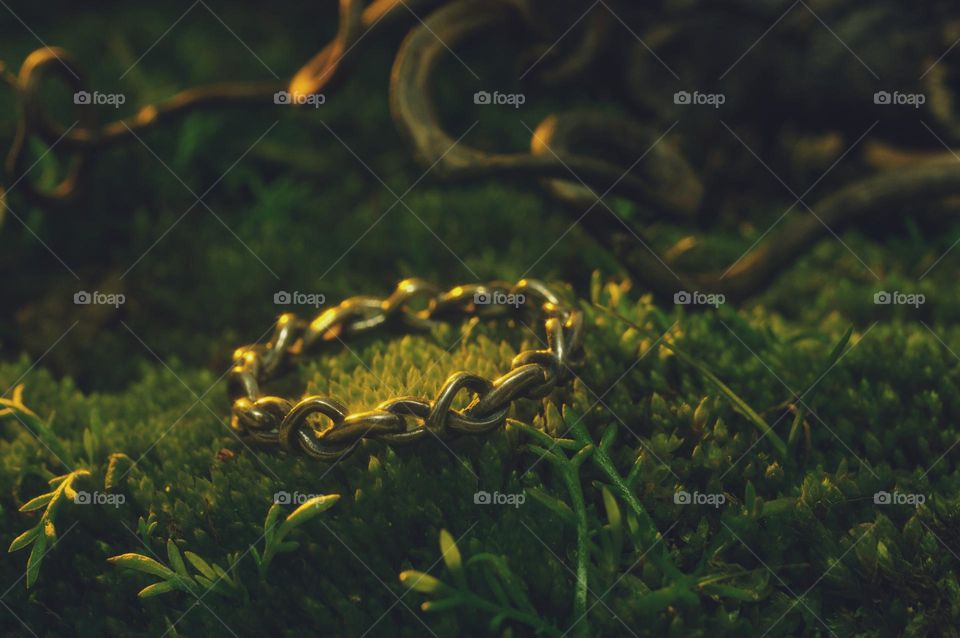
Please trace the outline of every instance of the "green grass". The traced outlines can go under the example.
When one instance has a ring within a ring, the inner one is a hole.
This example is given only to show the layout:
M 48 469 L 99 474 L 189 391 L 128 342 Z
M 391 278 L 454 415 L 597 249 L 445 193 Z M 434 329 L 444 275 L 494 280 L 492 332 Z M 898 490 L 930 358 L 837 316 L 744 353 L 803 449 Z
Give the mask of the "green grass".
M 574 620 L 570 610 L 589 608 L 583 631 L 616 635 L 623 621 L 633 628 L 724 635 L 762 632 L 776 622 L 772 635 L 793 635 L 827 621 L 840 636 L 895 626 L 919 635 L 953 619 L 956 581 L 949 545 L 956 514 L 954 461 L 931 462 L 955 440 L 957 360 L 933 337 L 890 322 L 853 334 L 849 348 L 805 402 L 810 412 L 785 458 L 741 411 L 743 402 L 785 437 L 792 420 L 790 391 L 733 337 L 722 338 L 725 322 L 764 360 L 790 362 L 777 373 L 800 392 L 822 375 L 832 344 L 806 340 L 729 312 L 681 316 L 667 337 L 674 351 L 696 352 L 699 364 L 736 393 L 737 401 L 718 389 L 713 377 L 654 343 L 660 318 L 656 307 L 621 296 L 613 310 L 644 330 L 626 328 L 609 312 L 584 303 L 588 315 L 587 362 L 572 390 L 570 411 L 537 416 L 528 404 L 516 414 L 517 424 L 490 437 L 392 450 L 374 442 L 334 468 L 242 448 L 226 430 L 222 381 L 210 392 L 209 412 L 180 383 L 203 388 L 217 381 L 209 371 L 150 369 L 124 392 L 87 395 L 41 371 L 32 372 L 23 400 L 41 415 L 57 410 L 49 428 L 85 475 L 73 487 L 128 496 L 121 507 L 64 505 L 56 515 L 60 539 L 43 561 L 38 580 L 28 592 L 22 579 L 5 599 L 27 613 L 41 604 L 54 605 L 86 635 L 147 628 L 161 633 L 168 619 L 185 634 L 226 631 L 215 616 L 251 631 L 293 631 L 298 627 L 361 633 L 402 596 L 373 635 L 416 635 L 423 627 L 411 616 L 425 597 L 407 593 L 398 573 L 414 568 L 444 580 L 457 577 L 438 564 L 438 532 L 448 528 L 465 555 L 496 555 L 529 601 L 538 623 L 564 631 Z M 456 331 L 360 344 L 353 355 L 345 351 L 304 366 L 298 376 L 312 391 L 333 393 L 357 409 L 407 391 L 430 397 L 450 370 L 464 368 L 487 375 L 506 368 L 518 345 L 509 326 L 481 326 L 447 353 Z M 116 554 L 164 555 L 168 539 L 210 564 L 235 567 L 252 603 L 238 611 L 226 596 L 205 595 L 203 608 L 193 608 L 189 593 L 136 600 L 150 580 L 107 563 Z M 13 507 L 44 492 L 45 479 L 65 469 L 16 419 L 6 418 L 0 470 L 16 501 L 5 507 L 3 526 L 11 539 L 38 521 Z M 263 579 L 249 550 L 263 545 L 263 516 L 277 491 L 342 494 L 336 507 L 289 535 L 300 547 L 277 557 Z M 437 635 L 455 635 L 494 620 L 483 606 L 460 605 L 425 618 Z M 476 489 L 531 496 L 519 508 L 474 505 Z M 720 508 L 676 505 L 672 496 L 679 489 L 726 495 Z M 924 506 L 875 506 L 872 495 L 880 490 L 927 495 Z M 476 574 L 465 591 L 496 601 L 487 578 Z M 541 432 L 567 432 L 570 441 L 548 452 Z M 27 361 L 0 367 L 3 382 L 23 374 Z M 114 470 L 109 491 L 104 483 L 119 451 L 136 462 Z M 24 573 L 16 553 L 3 570 L 11 583 Z M 155 515 L 155 533 L 141 539 L 137 518 Z M 37 612 L 29 619 L 57 631 L 58 622 Z M 87 590 L 82 600 L 66 593 L 81 584 Z M 559 455 L 578 457 L 576 473 Z M 602 292 L 594 301 L 608 307 L 612 297 Z M 789 591 L 799 595 L 816 583 L 799 605 Z M 620 382 L 616 378 L 647 352 Z M 882 364 L 895 355 L 900 366 Z

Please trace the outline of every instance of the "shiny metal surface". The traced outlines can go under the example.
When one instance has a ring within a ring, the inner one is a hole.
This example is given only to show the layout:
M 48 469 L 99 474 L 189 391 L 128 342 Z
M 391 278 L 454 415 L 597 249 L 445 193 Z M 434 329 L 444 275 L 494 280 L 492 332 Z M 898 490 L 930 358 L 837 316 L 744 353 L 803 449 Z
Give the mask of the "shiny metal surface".
M 233 367 L 229 373 L 228 392 L 233 401 L 231 427 L 240 435 L 261 446 L 282 448 L 290 453 L 329 462 L 345 457 L 364 439 L 378 439 L 394 445 L 415 442 L 430 434 L 443 438 L 464 434 L 477 435 L 492 431 L 504 423 L 512 403 L 518 400 L 543 398 L 570 379 L 570 368 L 582 345 L 583 317 L 579 310 L 564 306 L 559 297 L 541 282 L 526 279 L 514 284 L 499 282 L 455 287 L 445 292 L 420 279 L 401 280 L 392 294 L 384 299 L 362 296 L 349 298 L 309 322 L 289 313 L 280 315 L 270 342 L 236 349 Z M 368 410 L 353 412 L 333 397 L 310 395 L 298 401 L 262 394 L 261 386 L 276 377 L 279 372 L 318 344 L 388 326 L 420 331 L 441 320 L 458 316 L 501 317 L 528 311 L 544 318 L 547 349 L 522 351 L 513 359 L 510 370 L 492 380 L 464 371 L 452 372 L 434 398 L 397 397 Z M 473 398 L 462 411 L 452 407 L 463 391 Z M 517 299 L 522 295 L 523 302 L 512 305 L 491 303 L 499 297 Z M 410 308 L 414 301 L 427 306 L 420 311 Z

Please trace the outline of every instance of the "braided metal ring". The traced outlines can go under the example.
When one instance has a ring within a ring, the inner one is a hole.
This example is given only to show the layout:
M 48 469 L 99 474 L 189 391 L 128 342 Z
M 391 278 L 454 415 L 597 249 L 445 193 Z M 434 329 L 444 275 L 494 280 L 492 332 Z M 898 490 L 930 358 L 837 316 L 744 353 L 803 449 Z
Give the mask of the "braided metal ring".
M 237 348 L 228 380 L 228 393 L 233 401 L 231 427 L 237 434 L 258 445 L 278 447 L 294 455 L 303 455 L 331 463 L 351 453 L 363 439 L 378 439 L 390 444 L 405 444 L 421 440 L 429 434 L 441 438 L 464 434 L 483 434 L 502 426 L 515 399 L 540 399 L 567 381 L 582 343 L 583 317 L 579 310 L 567 307 L 543 282 L 525 279 L 513 284 L 503 282 L 463 285 L 444 291 L 418 278 L 401 281 L 389 297 L 382 299 L 365 296 L 352 297 L 327 310 L 309 323 L 289 312 L 279 316 L 270 342 Z M 407 396 L 391 399 L 368 411 L 353 413 L 335 398 L 313 395 L 295 402 L 281 397 L 262 395 L 261 384 L 272 380 L 297 357 L 319 343 L 393 324 L 409 329 L 426 329 L 448 315 L 498 317 L 520 312 L 521 308 L 538 311 L 545 319 L 547 349 L 522 351 L 512 361 L 510 370 L 493 381 L 462 370 L 449 376 L 433 400 Z M 453 408 L 456 398 L 466 391 L 474 398 L 463 410 Z M 426 302 L 426 309 L 412 310 L 412 301 Z M 512 304 L 496 303 L 500 299 L 513 299 Z M 322 427 L 317 421 L 329 421 Z

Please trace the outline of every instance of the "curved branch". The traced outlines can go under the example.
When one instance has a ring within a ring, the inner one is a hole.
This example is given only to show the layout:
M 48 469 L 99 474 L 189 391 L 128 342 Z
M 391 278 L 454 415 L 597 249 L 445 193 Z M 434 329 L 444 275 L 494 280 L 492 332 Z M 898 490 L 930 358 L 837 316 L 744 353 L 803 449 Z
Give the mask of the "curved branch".
M 648 175 L 637 177 L 621 166 L 599 158 L 566 152 L 490 153 L 457 141 L 444 130 L 430 94 L 432 77 L 441 59 L 464 39 L 481 31 L 506 23 L 528 23 L 529 17 L 515 3 L 507 0 L 457 0 L 433 13 L 407 36 L 397 56 L 391 76 L 391 109 L 399 130 L 412 146 L 419 160 L 442 177 L 453 179 L 471 179 L 496 177 L 569 179 L 572 175 L 587 186 L 600 192 L 612 192 L 642 203 L 660 205 L 673 213 L 689 217 L 699 205 L 699 197 L 664 199 L 651 184 L 650 176 L 660 169 L 654 168 Z M 616 135 L 636 131 L 623 123 Z M 645 149 L 632 149 L 638 157 Z
M 9 82 L 17 92 L 21 108 L 21 114 L 5 167 L 7 178 L 15 183 L 27 168 L 27 141 L 34 135 L 73 154 L 68 174 L 56 187 L 48 191 L 41 191 L 28 180 L 23 180 L 22 187 L 28 197 L 49 205 L 69 199 L 79 187 L 88 155 L 93 151 L 131 140 L 142 133 L 199 110 L 228 107 L 253 106 L 274 106 L 273 94 L 285 88 L 295 95 L 315 93 L 328 86 L 341 75 L 346 55 L 368 31 L 406 14 L 412 0 L 376 0 L 364 9 L 364 0 L 340 0 L 340 16 L 337 34 L 326 46 L 297 72 L 290 81 L 242 82 L 217 83 L 184 90 L 163 101 L 141 107 L 134 115 L 100 125 L 95 120 L 92 109 L 79 107 L 77 124 L 69 127 L 50 119 L 41 101 L 40 88 L 49 76 L 64 82 L 75 93 L 87 89 L 80 70 L 72 55 L 60 48 L 46 47 L 34 51 L 25 60 L 15 81 Z
M 960 165 L 952 160 L 884 172 L 853 183 L 825 197 L 811 207 L 812 211 L 800 211 L 803 216 L 784 224 L 770 234 L 763 244 L 743 257 L 729 269 L 697 273 L 671 272 L 659 258 L 607 221 L 601 221 L 602 228 L 595 225 L 589 229 L 594 235 L 612 237 L 607 243 L 635 278 L 646 285 L 660 298 L 668 299 L 679 290 L 697 290 L 724 294 L 729 301 L 741 301 L 762 291 L 811 247 L 826 235 L 836 233 L 856 222 L 868 219 L 872 222 L 896 213 L 897 208 L 920 201 L 933 201 L 960 193 Z M 597 217 L 587 220 L 594 224 L 605 217 Z

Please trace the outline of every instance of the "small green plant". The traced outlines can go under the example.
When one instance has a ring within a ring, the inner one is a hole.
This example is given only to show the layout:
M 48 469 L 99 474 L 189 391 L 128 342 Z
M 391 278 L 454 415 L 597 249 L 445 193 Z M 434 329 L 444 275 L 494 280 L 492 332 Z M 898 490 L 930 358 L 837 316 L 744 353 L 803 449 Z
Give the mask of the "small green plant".
M 64 502 L 73 501 L 76 495 L 73 485 L 76 480 L 90 475 L 90 471 L 79 469 L 50 479 L 49 484 L 53 489 L 30 500 L 19 508 L 20 512 L 30 512 L 45 508 L 37 524 L 15 538 L 7 549 L 9 553 L 32 546 L 26 569 L 26 587 L 30 587 L 37 581 L 42 560 L 58 539 L 55 524 L 56 515 Z M 67 468 L 71 468 L 70 456 L 50 427 L 53 416 L 45 422 L 23 402 L 24 384 L 19 384 L 13 390 L 11 399 L 0 397 L 0 420 L 12 418 L 28 431 Z
M 19 512 L 29 512 L 45 508 L 37 524 L 14 539 L 9 547 L 8 552 L 14 552 L 32 545 L 31 552 L 27 562 L 26 579 L 26 587 L 31 587 L 37 580 L 42 560 L 49 549 L 56 543 L 57 535 L 55 524 L 56 515 L 64 502 L 71 501 L 77 496 L 72 484 L 79 478 L 90 476 L 87 470 L 80 470 L 50 479 L 49 484 L 55 489 L 32 499 L 19 508 Z
M 52 430 L 50 426 L 55 415 L 52 414 L 46 422 L 24 404 L 23 399 L 24 384 L 19 384 L 13 390 L 11 399 L 0 397 L 0 421 L 12 418 L 31 433 L 56 459 L 59 463 L 69 469 L 73 469 L 72 457 Z
M 316 496 L 306 501 L 289 515 L 278 526 L 278 520 L 282 512 L 281 506 L 276 503 L 269 509 L 264 525 L 264 548 L 261 554 L 255 547 L 251 549 L 251 554 L 256 562 L 261 580 L 265 579 L 267 570 L 273 558 L 276 554 L 294 551 L 299 547 L 299 543 L 295 541 L 284 541 L 288 534 L 295 529 L 331 507 L 341 498 L 339 494 Z
M 453 580 L 452 585 L 427 573 L 415 570 L 407 570 L 400 573 L 399 578 L 401 583 L 410 590 L 430 596 L 434 599 L 423 603 L 420 607 L 426 612 L 440 612 L 465 607 L 482 611 L 490 615 L 489 630 L 497 632 L 505 621 L 515 621 L 532 627 L 538 635 L 559 636 L 565 635 L 560 629 L 541 620 L 530 601 L 520 578 L 513 573 L 503 557 L 489 553 L 476 554 L 464 562 L 460 551 L 453 536 L 446 530 L 440 530 L 440 548 L 443 560 Z M 484 589 L 474 589 L 470 583 L 471 575 L 484 584 Z
M 158 525 L 158 521 L 155 512 L 151 511 L 145 520 L 143 516 L 138 517 L 137 533 L 144 545 L 150 547 L 153 539 L 153 535 Z
M 173 539 L 167 539 L 167 550 L 169 567 L 150 557 L 135 553 L 129 553 L 109 558 L 109 562 L 120 567 L 160 577 L 162 580 L 146 587 L 137 594 L 142 600 L 173 591 L 180 591 L 191 594 L 199 598 L 208 590 L 227 597 L 237 598 L 241 596 L 243 591 L 236 573 L 236 567 L 240 557 L 236 555 L 231 555 L 228 570 L 216 564 L 211 564 L 195 553 L 187 551 L 182 554 Z M 193 566 L 197 573 L 191 576 L 183 557 Z
M 618 427 L 616 422 L 609 424 L 597 443 L 582 421 L 582 415 L 565 405 L 561 418 L 572 438 L 554 438 L 535 427 L 515 420 L 508 420 L 511 426 L 528 435 L 533 441 L 526 445 L 526 449 L 549 462 L 558 472 L 568 490 L 577 528 L 578 561 L 577 572 L 577 588 L 574 610 L 586 609 L 588 537 L 587 519 L 582 488 L 579 482 L 579 469 L 588 460 L 601 473 L 605 475 L 612 488 L 611 495 L 604 495 L 609 520 L 613 526 L 619 526 L 619 506 L 614 513 L 613 493 L 621 498 L 628 508 L 628 527 L 638 546 L 642 548 L 649 560 L 673 580 L 672 584 L 649 598 L 652 608 L 662 608 L 678 601 L 692 602 L 696 600 L 689 590 L 692 585 L 691 577 L 682 573 L 659 544 L 662 537 L 652 518 L 617 468 L 611 455 L 616 439 Z
M 174 540 L 168 539 L 166 547 L 169 567 L 153 558 L 137 553 L 129 553 L 109 558 L 109 562 L 120 567 L 160 577 L 161 581 L 152 584 L 139 591 L 138 596 L 144 599 L 178 590 L 201 598 L 207 590 L 231 598 L 245 597 L 246 592 L 236 571 L 244 554 L 237 552 L 227 556 L 228 569 L 208 562 L 198 555 L 189 551 L 181 553 Z M 282 509 L 279 504 L 274 504 L 268 512 L 264 527 L 265 545 L 262 554 L 254 547 L 249 550 L 258 568 L 261 578 L 265 578 L 266 571 L 275 554 L 293 551 L 299 547 L 299 542 L 284 540 L 289 533 L 335 504 L 341 496 L 333 494 L 317 496 L 308 500 L 278 524 Z M 140 517 L 138 521 L 138 534 L 148 549 L 157 523 L 155 514 L 151 512 L 147 519 Z M 190 563 L 197 573 L 191 574 L 185 562 Z

